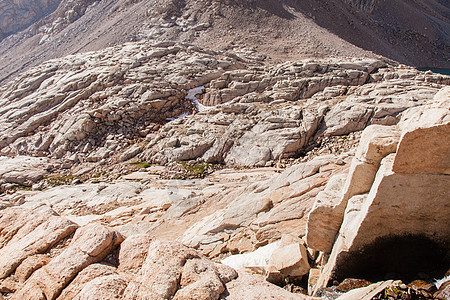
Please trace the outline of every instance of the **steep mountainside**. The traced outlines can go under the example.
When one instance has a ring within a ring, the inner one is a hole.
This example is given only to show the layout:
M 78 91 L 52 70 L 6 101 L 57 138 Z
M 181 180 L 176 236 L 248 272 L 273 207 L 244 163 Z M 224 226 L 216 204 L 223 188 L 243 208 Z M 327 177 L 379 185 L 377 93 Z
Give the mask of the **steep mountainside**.
M 7 36 L 18 32 L 38 21 L 55 10 L 62 0 L 39 0 L 19 1 L 5 0 L 0 3 L 0 40 L 3 40 Z
M 101 49 L 105 47 L 142 39 L 159 41 L 164 40 L 185 41 L 216 50 L 235 49 L 255 50 L 271 59 L 279 61 L 312 57 L 347 56 L 372 56 L 362 48 L 410 65 L 419 66 L 449 67 L 449 17 L 450 7 L 446 1 L 351 1 L 335 0 L 329 1 L 259 0 L 253 1 L 197 0 L 185 1 L 173 0 L 169 1 L 109 0 L 96 1 L 79 0 L 75 1 L 62 1 L 56 10 L 27 29 L 10 36 L 0 43 L 0 81 L 7 79 L 18 72 L 49 59 L 85 51 Z

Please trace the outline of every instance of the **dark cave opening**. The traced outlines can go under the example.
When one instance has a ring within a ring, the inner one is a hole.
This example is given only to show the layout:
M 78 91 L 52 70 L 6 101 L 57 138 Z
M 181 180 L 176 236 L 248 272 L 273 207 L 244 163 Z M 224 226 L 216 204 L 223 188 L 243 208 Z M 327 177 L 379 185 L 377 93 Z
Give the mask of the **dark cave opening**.
M 353 278 L 364 279 L 374 282 L 391 279 L 399 279 L 405 282 L 410 282 L 416 279 L 421 279 L 428 280 L 442 278 L 449 269 L 450 265 L 450 250 L 447 243 L 438 243 L 423 235 L 409 235 L 405 236 L 393 236 L 378 238 L 371 244 L 366 246 L 358 251 L 350 252 L 345 255 L 337 262 L 334 274 L 332 279 L 340 282 L 346 278 Z

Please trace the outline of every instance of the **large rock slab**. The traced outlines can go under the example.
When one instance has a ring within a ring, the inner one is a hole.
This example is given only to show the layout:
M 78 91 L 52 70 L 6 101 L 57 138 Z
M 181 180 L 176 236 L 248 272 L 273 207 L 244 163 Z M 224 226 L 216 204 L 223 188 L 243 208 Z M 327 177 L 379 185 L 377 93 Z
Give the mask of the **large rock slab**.
M 345 172 L 346 166 L 333 164 L 338 158 L 332 155 L 327 157 L 319 157 L 311 161 L 292 166 L 281 173 L 265 181 L 252 183 L 245 187 L 236 191 L 223 199 L 228 201 L 223 209 L 213 211 L 193 224 L 185 231 L 180 239 L 183 243 L 191 247 L 198 247 L 207 253 L 213 252 L 218 254 L 222 252 L 241 253 L 257 250 L 258 246 L 276 241 L 284 234 L 293 234 L 299 236 L 304 235 L 304 222 L 313 202 L 314 197 L 323 189 L 328 179 L 335 173 Z
M 118 270 L 125 272 L 131 272 L 135 273 L 139 271 L 142 266 L 145 262 L 152 239 L 149 235 L 143 234 L 139 234 L 137 235 L 133 235 L 124 240 L 120 247 L 119 258 L 119 263 Z
M 450 123 L 444 125 L 421 128 L 406 132 L 402 137 L 392 170 L 397 173 L 411 173 L 409 174 L 420 173 L 450 175 L 450 147 L 445 141 L 450 140 Z
M 366 128 L 361 137 L 360 143 L 353 158 L 348 175 L 341 175 L 331 178 L 323 192 L 319 193 L 316 197 L 316 201 L 308 216 L 307 234 L 306 235 L 309 247 L 323 252 L 330 253 L 338 231 L 344 217 L 344 213 L 349 199 L 355 195 L 366 193 L 370 190 L 381 161 L 385 156 L 396 151 L 398 142 L 400 138 L 400 132 L 396 127 L 392 126 L 371 125 Z
M 361 139 L 366 144 L 361 144 L 356 153 L 345 188 L 343 199 L 348 199 L 339 232 L 333 246 L 330 257 L 319 278 L 316 288 L 325 286 L 331 278 L 340 279 L 346 276 L 376 276 L 380 273 L 395 270 L 402 276 L 411 276 L 411 272 L 426 270 L 433 273 L 440 272 L 441 249 L 448 249 L 450 232 L 446 221 L 450 216 L 450 211 L 447 204 L 449 180 L 448 175 L 448 155 L 449 147 L 445 141 L 449 139 L 448 96 L 448 89 L 443 89 L 429 106 L 413 108 L 405 112 L 399 125 L 390 132 L 382 127 L 372 135 L 372 139 Z M 391 247 L 391 257 L 384 257 L 381 253 L 385 247 Z M 401 254 L 405 261 L 402 265 L 397 262 Z M 398 253 L 403 249 L 407 249 L 408 255 Z M 307 226 L 314 232 L 313 222 Z M 311 234 L 311 241 L 319 237 Z
M 343 212 L 339 213 L 341 210 L 345 210 L 344 204 L 341 201 L 343 187 L 348 174 L 342 174 L 330 178 L 324 190 L 315 197 L 315 202 L 308 216 L 306 239 L 310 248 L 330 253 L 338 230 L 342 221 Z
M 35 183 L 44 178 L 44 176 L 48 174 L 47 170 L 51 165 L 51 161 L 47 158 L 42 157 L 38 158 L 39 157 L 18 156 L 13 158 L 4 156 L 0 156 L 0 190 L 2 183 L 11 183 L 24 186 L 32 186 L 33 183 Z
M 392 167 L 395 157 L 392 153 L 384 159 L 373 185 L 368 195 L 355 203 L 357 207 L 352 207 L 349 202 L 344 220 L 335 243 L 329 260 L 322 274 L 318 284 L 324 286 L 329 279 L 332 273 L 339 273 L 339 268 L 345 266 L 347 260 L 351 257 L 355 258 L 363 249 L 384 237 L 397 236 L 399 240 L 403 237 L 414 236 L 423 236 L 436 243 L 445 247 L 449 242 L 450 231 L 445 221 L 450 217 L 450 212 L 444 200 L 448 197 L 448 188 L 450 181 L 447 175 L 431 174 L 410 174 L 394 173 Z
M 397 235 L 416 234 L 423 233 L 431 238 L 444 242 L 448 242 L 450 230 L 443 222 L 438 222 L 434 220 L 446 220 L 450 213 L 445 202 L 450 180 L 448 176 L 436 174 L 410 174 L 394 173 L 392 168 L 394 160 L 393 154 L 385 158 L 384 163 L 380 168 L 373 186 L 369 193 L 367 202 L 365 202 L 362 211 L 365 215 L 361 224 L 358 236 L 353 242 L 356 247 L 369 243 L 378 237 L 388 235 L 394 231 Z M 386 221 L 382 221 L 383 217 Z
M 274 251 L 280 247 L 280 241 L 278 241 L 261 247 L 256 250 L 255 251 L 241 254 L 231 255 L 220 262 L 235 269 L 239 269 L 247 267 L 268 267 L 270 259 Z
M 277 249 L 272 253 L 269 265 L 274 267 L 285 277 L 300 277 L 308 273 L 310 269 L 310 266 L 308 262 L 308 256 L 306 248 L 303 243 L 291 243 L 293 244 L 284 245 Z
M 145 186 L 136 182 L 116 182 L 118 183 L 108 184 L 103 183 L 99 184 L 64 185 L 55 187 L 27 197 L 26 201 L 26 205 L 32 205 L 36 203 L 42 203 L 53 208 L 53 210 L 62 215 L 87 215 L 89 214 L 100 215 L 110 211 L 120 206 L 130 205 L 140 203 L 145 196 L 138 198 L 137 195 L 144 190 Z

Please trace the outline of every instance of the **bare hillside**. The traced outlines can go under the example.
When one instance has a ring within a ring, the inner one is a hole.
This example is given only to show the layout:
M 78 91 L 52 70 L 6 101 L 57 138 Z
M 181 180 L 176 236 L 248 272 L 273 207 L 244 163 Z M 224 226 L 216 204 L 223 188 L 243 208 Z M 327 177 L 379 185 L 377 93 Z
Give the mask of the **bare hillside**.
M 319 1 L 261 0 L 251 1 L 207 0 L 173 1 L 105 0 L 100 1 L 79 0 L 75 1 L 62 1 L 56 10 L 24 30 L 5 38 L 0 44 L 0 81 L 8 80 L 19 72 L 46 60 L 80 52 L 96 50 L 130 41 L 143 40 L 163 41 L 168 40 L 183 41 L 218 50 L 228 50 L 254 52 L 275 61 L 281 61 L 314 57 L 357 57 L 380 55 L 414 66 L 449 67 L 449 5 L 443 0 L 424 1 L 351 1 L 347 0 Z

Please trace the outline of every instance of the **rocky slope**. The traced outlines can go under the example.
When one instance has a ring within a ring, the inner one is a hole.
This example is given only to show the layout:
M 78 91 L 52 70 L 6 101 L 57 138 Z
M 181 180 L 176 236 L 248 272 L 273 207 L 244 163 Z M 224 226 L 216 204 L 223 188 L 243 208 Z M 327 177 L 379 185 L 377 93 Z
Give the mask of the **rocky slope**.
M 312 59 L 271 65 L 261 61 L 254 53 L 238 53 L 207 50 L 188 44 L 135 42 L 98 51 L 52 60 L 26 72 L 3 87 L 0 92 L 1 153 L 0 176 L 2 192 L 0 196 L 0 291 L 4 297 L 14 299 L 119 298 L 240 299 L 250 297 L 309 299 L 306 293 L 329 297 L 350 297 L 335 289 L 326 288 L 328 282 L 354 276 L 373 281 L 382 280 L 390 269 L 385 264 L 377 274 L 356 272 L 359 252 L 372 250 L 373 241 L 397 233 L 399 239 L 413 235 L 436 244 L 437 258 L 448 245 L 445 223 L 432 221 L 438 215 L 440 220 L 447 220 L 448 208 L 443 203 L 448 174 L 446 162 L 448 126 L 449 77 L 377 59 Z M 374 296 L 388 291 L 394 283 L 388 282 L 360 292 Z M 411 212 L 403 208 L 405 201 L 415 202 Z M 431 272 L 418 266 L 410 272 Z M 426 222 L 431 226 L 417 226 L 416 219 Z M 442 276 L 446 270 L 440 270 L 430 276 Z M 358 219 L 358 234 L 351 228 Z M 388 223 L 379 223 L 388 214 Z M 383 230 L 374 231 L 378 223 Z
M 448 132 L 450 94 L 448 88 L 444 88 L 424 105 L 412 107 L 401 114 L 400 122 L 394 126 L 371 125 L 363 132 L 359 146 L 357 140 L 329 141 L 319 152 L 336 146 L 335 154 L 321 155 L 287 168 L 223 169 L 200 179 L 178 180 L 160 178 L 164 167 L 152 166 L 114 180 L 96 177 L 83 184 L 60 185 L 43 191 L 20 189 L 2 195 L 0 218 L 0 256 L 0 291 L 6 298 L 23 299 L 145 298 L 214 299 L 270 298 L 309 299 L 306 295 L 291 293 L 293 284 L 302 285 L 325 298 L 354 299 L 370 299 L 374 296 L 401 292 L 430 298 L 436 289 L 417 282 L 410 285 L 389 281 L 341 294 L 349 289 L 370 283 L 349 283 L 341 280 L 347 276 L 376 276 L 365 279 L 380 280 L 376 272 L 389 272 L 393 266 L 377 262 L 377 271 L 373 274 L 367 269 L 359 273 L 354 261 L 364 262 L 357 247 L 371 245 L 377 238 L 396 236 L 388 247 L 399 247 L 403 238 L 413 234 L 428 237 L 418 253 L 421 259 L 431 259 L 439 263 L 440 269 L 419 269 L 428 266 L 412 254 L 412 272 L 438 272 L 429 275 L 437 276 L 446 271 L 444 263 L 448 236 L 446 222 L 436 222 L 434 218 L 446 220 L 449 213 L 444 201 L 448 182 L 447 146 L 439 141 L 447 139 Z M 32 164 L 35 169 L 50 173 L 57 167 L 58 159 L 32 159 L 19 156 L 15 158 L 3 158 L 2 168 L 9 165 Z M 374 251 L 374 259 L 396 262 L 399 257 L 381 252 Z M 331 277 L 343 282 L 337 289 L 322 289 Z M 32 170 L 10 169 L 9 177 L 17 177 Z M 430 242 L 444 248 L 430 249 Z M 267 281 L 282 285 L 285 289 L 270 285 Z M 446 291 L 442 289 L 434 295 L 445 295 Z M 436 251 L 430 256 L 423 255 L 430 250 Z M 406 259 L 403 252 L 396 252 L 402 259 Z M 408 242 L 404 251 L 412 251 Z M 360 231 L 352 229 L 359 223 Z M 177 240 L 185 245 L 165 240 Z
M 20 72 L 47 60 L 75 53 L 102 49 L 106 47 L 138 40 L 191 42 L 198 46 L 217 50 L 234 49 L 242 51 L 255 50 L 275 61 L 297 60 L 312 57 L 352 57 L 373 56 L 370 51 L 413 66 L 448 68 L 449 22 L 449 5 L 444 1 L 353 1 L 335 0 L 322 3 L 315 1 L 276 1 L 268 0 L 246 1 L 199 0 L 183 1 L 145 1 L 111 0 L 96 1 L 79 0 L 46 2 L 36 10 L 31 10 L 29 5 L 23 5 L 25 10 L 9 9 L 8 4 L 4 9 L 4 19 L 12 13 L 18 16 L 13 22 L 7 22 L 7 27 L 23 28 L 26 24 L 30 24 L 28 15 L 45 16 L 39 10 L 59 4 L 54 12 L 41 18 L 26 29 L 11 35 L 0 42 L 0 81 L 11 79 Z M 6 32 L 14 33 L 9 28 Z
M 0 89 L 0 299 L 444 299 L 450 294 L 448 208 L 450 77 L 416 69 L 363 50 L 346 41 L 364 44 L 370 49 L 413 64 L 431 58 L 416 54 L 434 50 L 436 62 L 446 58 L 448 16 L 446 4 L 438 1 L 301 1 L 167 1 L 80 0 L 43 3 L 33 16 L 41 20 L 25 30 L 7 36 L 0 44 L 3 84 Z M 35 3 L 5 2 L 0 10 L 16 5 L 32 8 Z M 26 26 L 30 20 L 25 18 L 13 26 Z M 410 53 L 403 54 L 412 44 L 416 45 Z M 405 15 L 416 19 L 412 25 Z
M 437 141 L 449 137 L 449 105 L 450 89 L 447 88 L 435 95 L 433 103 L 426 107 L 408 109 L 397 127 L 369 126 L 362 134 L 360 145 L 350 168 L 347 180 L 335 185 L 328 197 L 319 196 L 309 216 L 306 240 L 311 247 L 331 254 L 327 266 L 323 269 L 318 285 L 325 286 L 331 275 L 342 281 L 342 274 L 360 277 L 363 272 L 366 279 L 387 268 L 395 269 L 398 276 L 411 281 L 418 269 L 434 277 L 442 276 L 447 270 L 448 262 L 445 257 L 449 242 L 450 233 L 445 223 L 430 221 L 446 219 L 449 215 L 445 202 L 448 186 L 449 159 L 447 159 L 448 147 Z M 380 253 L 376 254 L 372 252 L 384 247 L 393 247 L 387 259 Z M 404 246 L 411 247 L 408 254 L 402 253 Z M 336 182 L 336 178 L 332 178 L 328 184 Z M 406 267 L 415 264 L 414 268 Z M 400 255 L 402 262 L 398 262 Z
M 147 42 L 138 42 L 94 52 L 71 56 L 47 62 L 22 74 L 0 90 L 0 150 L 3 155 L 27 155 L 63 158 L 67 164 L 90 162 L 102 164 L 130 159 L 138 154 L 141 159 L 153 163 L 164 164 L 195 159 L 202 162 L 244 166 L 270 166 L 281 159 L 299 156 L 314 143 L 318 135 L 333 136 L 359 131 L 371 124 L 391 125 L 396 123 L 401 112 L 410 107 L 421 105 L 442 86 L 449 83 L 448 77 L 429 73 L 425 74 L 403 66 L 397 66 L 378 60 L 313 60 L 285 63 L 268 67 L 252 57 L 205 50 L 185 44 L 163 43 L 152 45 Z M 193 93 L 203 93 L 200 101 Z M 197 111 L 192 117 L 182 117 Z M 176 119 L 164 126 L 170 119 Z
M 0 40 L 2 40 L 8 36 L 16 33 L 27 28 L 29 26 L 43 18 L 55 10 L 60 3 L 60 0 L 55 0 L 47 1 L 49 0 L 19 1 L 14 1 L 9 0 L 5 1 L 2 1 L 0 9 Z

